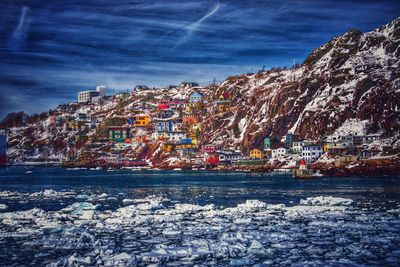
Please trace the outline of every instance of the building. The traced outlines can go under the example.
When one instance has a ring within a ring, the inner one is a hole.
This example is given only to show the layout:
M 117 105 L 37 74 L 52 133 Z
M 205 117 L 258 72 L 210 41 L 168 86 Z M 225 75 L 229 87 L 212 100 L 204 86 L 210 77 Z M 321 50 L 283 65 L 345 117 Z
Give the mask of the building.
M 353 155 L 348 155 L 340 156 L 338 155 L 334 157 L 335 162 L 334 160 L 335 167 L 342 167 L 346 166 L 351 163 L 357 162 L 358 161 L 358 157 Z
M 138 127 L 145 126 L 149 126 L 150 124 L 150 116 L 146 114 L 147 115 L 137 115 L 134 117 L 133 126 L 137 127 L 140 126 Z
M 219 165 L 219 156 L 215 153 L 205 153 L 204 156 L 204 161 L 205 165 L 211 166 L 215 166 Z
M 182 122 L 179 120 L 158 119 L 154 119 L 154 122 L 155 130 L 160 131 L 173 132 L 171 131 L 178 132 L 182 130 Z
M 312 162 L 318 159 L 323 153 L 323 147 L 320 145 L 306 145 L 302 147 L 302 159 L 303 159 L 307 162 Z
M 199 86 L 199 84 L 194 82 L 183 82 L 178 86 L 181 87 L 194 87 Z
M 267 138 L 264 138 L 263 145 L 264 150 L 267 150 L 271 148 L 271 139 L 269 137 L 265 137 Z
M 230 164 L 233 162 L 231 161 L 236 161 L 243 160 L 243 155 L 240 151 L 234 150 L 217 150 L 216 153 L 218 156 L 218 160 L 220 164 Z
M 175 143 L 176 142 L 181 142 L 182 139 L 186 138 L 186 133 L 184 132 L 170 132 L 169 135 L 169 140 Z
M 193 91 L 189 96 L 189 103 L 201 103 L 203 99 L 203 95 L 199 92 L 197 91 Z
M 165 110 L 170 108 L 169 103 L 169 101 L 165 99 L 161 99 L 158 103 L 158 111 Z
M 345 154 L 350 147 L 352 147 L 351 144 L 341 141 L 337 141 L 339 142 L 330 142 L 324 143 L 323 150 L 328 153 L 331 154 L 337 155 L 338 154 Z
M 189 125 L 193 124 L 201 122 L 200 121 L 200 115 L 196 114 L 183 114 L 182 119 L 183 125 Z
M 312 142 L 310 141 L 293 141 L 292 144 L 292 151 L 293 153 L 301 155 L 302 153 L 302 148 L 303 146 L 312 144 Z
M 127 92 L 119 92 L 115 94 L 115 99 L 119 100 L 121 101 L 126 99 L 129 98 L 129 93 Z
M 119 126 L 110 126 L 109 128 L 108 126 L 109 139 L 113 141 L 121 143 L 125 142 L 126 139 L 130 138 L 130 129 L 129 127 Z
M 251 151 L 250 149 L 249 157 L 252 159 L 263 160 L 264 158 L 264 154 L 262 150 L 258 149 L 252 149 Z
M 287 148 L 283 147 L 278 147 L 280 148 L 272 149 L 271 152 L 271 158 L 281 158 L 289 154 L 289 150 Z
M 369 134 L 364 136 L 363 139 L 363 143 L 368 144 L 378 140 L 381 139 L 382 135 L 381 133 L 377 133 L 373 134 Z
M 286 147 L 290 147 L 295 139 L 296 139 L 296 136 L 294 134 L 288 133 L 284 136 L 284 142 Z
M 216 101 L 218 112 L 225 112 L 229 110 L 231 106 L 231 96 L 229 92 L 225 92 L 221 94 Z
M 7 163 L 7 134 L 6 130 L 2 129 L 0 129 L 0 167 L 3 166 L 5 166 Z
M 104 97 L 105 95 L 105 86 L 98 86 L 97 85 L 96 90 L 92 90 L 84 91 L 78 93 L 78 103 L 87 103 L 92 102 L 92 98 L 99 97 Z

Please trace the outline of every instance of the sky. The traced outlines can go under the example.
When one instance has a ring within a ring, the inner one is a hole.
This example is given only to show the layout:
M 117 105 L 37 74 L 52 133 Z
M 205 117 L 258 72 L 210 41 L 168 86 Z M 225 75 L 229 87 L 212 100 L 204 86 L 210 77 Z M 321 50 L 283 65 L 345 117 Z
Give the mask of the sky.
M 313 49 L 352 28 L 364 31 L 370 31 L 393 20 L 400 15 L 400 1 L 319 0 L 253 0 L 182 0 L 178 1 L 172 0 L 64 0 L 60 1 L 44 0 L 0 0 L 0 119 L 9 112 L 22 110 L 28 113 L 46 111 L 60 104 L 76 101 L 77 91 L 93 89 L 98 85 L 105 85 L 109 92 L 130 89 L 139 84 L 159 87 L 178 84 L 183 81 L 192 81 L 200 83 L 210 83 L 215 77 L 218 82 L 231 75 L 258 71 L 262 67 L 290 66 L 295 61 L 300 64 Z

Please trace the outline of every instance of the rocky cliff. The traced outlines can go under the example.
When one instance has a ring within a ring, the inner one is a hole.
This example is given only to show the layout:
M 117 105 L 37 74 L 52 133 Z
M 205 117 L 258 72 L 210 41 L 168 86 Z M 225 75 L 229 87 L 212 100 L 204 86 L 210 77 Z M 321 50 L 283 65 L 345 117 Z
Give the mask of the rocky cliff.
M 233 105 L 238 109 L 218 115 L 209 114 L 205 124 L 205 139 L 211 142 L 219 140 L 226 144 L 234 141 L 244 150 L 260 145 L 264 137 L 270 135 L 281 136 L 289 132 L 297 134 L 304 138 L 317 139 L 324 135 L 330 135 L 349 118 L 354 118 L 360 121 L 367 121 L 369 132 L 382 132 L 387 136 L 392 136 L 399 133 L 400 107 L 400 18 L 374 31 L 365 33 L 355 30 L 351 30 L 316 49 L 307 57 L 303 64 L 290 69 L 284 69 L 272 70 L 253 75 L 243 75 L 229 78 L 220 85 L 214 93 L 214 98 L 223 91 L 228 91 L 234 96 Z

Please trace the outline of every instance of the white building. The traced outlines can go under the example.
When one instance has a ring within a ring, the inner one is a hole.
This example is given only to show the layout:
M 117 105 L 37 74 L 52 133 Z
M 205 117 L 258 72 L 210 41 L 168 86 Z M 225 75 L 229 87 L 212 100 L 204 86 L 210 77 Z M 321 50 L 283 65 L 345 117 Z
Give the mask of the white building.
M 280 148 L 274 149 L 271 150 L 271 158 L 280 158 L 285 156 L 289 154 L 289 150 L 287 148 L 281 147 Z
M 225 164 L 230 164 L 233 162 L 231 161 L 236 161 L 243 160 L 244 158 L 243 154 L 238 150 L 217 150 L 216 153 L 218 155 L 220 163 Z
M 162 139 L 163 139 L 166 141 L 170 141 L 175 143 L 179 143 L 182 139 L 186 138 L 186 133 L 184 132 L 177 132 L 159 131 L 155 131 L 152 135 L 152 139 L 155 141 Z
M 306 140 L 304 141 L 294 141 L 292 144 L 292 149 L 293 153 L 301 155 L 302 153 L 302 147 L 306 145 L 308 145 L 312 143 L 312 141 L 308 141 Z
M 312 162 L 319 158 L 323 153 L 323 149 L 322 145 L 306 145 L 302 147 L 302 159 L 303 159 L 308 162 Z
M 78 103 L 85 103 L 92 102 L 92 100 L 93 98 L 104 97 L 105 93 L 105 86 L 98 86 L 97 85 L 96 90 L 92 90 L 84 91 L 78 93 Z

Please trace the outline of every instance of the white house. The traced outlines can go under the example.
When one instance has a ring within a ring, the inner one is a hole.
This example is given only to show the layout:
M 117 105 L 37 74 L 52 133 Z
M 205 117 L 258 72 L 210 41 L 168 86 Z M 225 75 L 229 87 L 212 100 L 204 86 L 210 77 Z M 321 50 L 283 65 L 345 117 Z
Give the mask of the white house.
M 169 132 L 169 137 L 170 141 L 177 142 L 181 141 L 182 139 L 186 138 L 186 133 L 184 132 Z
M 306 140 L 302 141 L 294 141 L 292 144 L 292 149 L 293 153 L 301 155 L 302 153 L 302 147 L 306 145 L 308 145 L 312 143 L 312 141 L 308 140 L 309 141 Z
M 289 150 L 287 148 L 281 147 L 280 148 L 274 149 L 271 150 L 271 158 L 280 158 L 285 156 L 289 154 Z
M 319 158 L 323 153 L 323 149 L 322 145 L 306 145 L 302 147 L 302 159 L 303 159 L 308 162 L 312 162 Z

